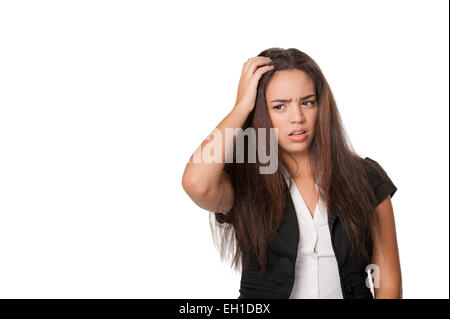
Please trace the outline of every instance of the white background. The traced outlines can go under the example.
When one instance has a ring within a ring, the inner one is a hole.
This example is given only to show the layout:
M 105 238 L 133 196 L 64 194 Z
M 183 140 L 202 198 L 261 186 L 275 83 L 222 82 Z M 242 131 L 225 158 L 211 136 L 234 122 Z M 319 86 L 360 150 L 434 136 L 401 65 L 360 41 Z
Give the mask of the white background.
M 0 298 L 238 298 L 240 274 L 232 270 L 230 262 L 222 261 L 212 240 L 208 213 L 194 204 L 182 189 L 181 178 L 190 154 L 234 106 L 242 63 L 269 47 L 296 48 L 310 55 L 320 66 L 332 88 L 346 129 L 356 152 L 380 162 L 398 189 L 392 200 L 395 213 L 405 298 L 448 298 L 449 133 L 448 62 L 448 1 L 442 1 L 163 1 L 5 1 L 0 3 Z

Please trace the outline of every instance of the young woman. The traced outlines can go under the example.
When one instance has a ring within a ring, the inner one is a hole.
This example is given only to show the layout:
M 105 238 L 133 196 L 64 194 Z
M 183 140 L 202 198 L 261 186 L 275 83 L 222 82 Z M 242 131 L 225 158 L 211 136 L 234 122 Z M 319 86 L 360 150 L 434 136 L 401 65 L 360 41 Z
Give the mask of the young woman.
M 278 152 L 276 158 L 279 164 L 274 173 L 262 174 L 260 169 L 266 165 L 256 156 L 257 161 L 237 161 L 237 138 L 206 138 L 191 157 L 184 171 L 182 182 L 183 188 L 197 205 L 211 212 L 220 241 L 221 257 L 231 252 L 234 266 L 242 266 L 239 298 L 402 298 L 401 273 L 391 198 L 397 189 L 382 167 L 375 160 L 358 156 L 353 150 L 346 136 L 332 92 L 318 65 L 306 54 L 296 49 L 271 48 L 246 61 L 243 66 L 235 106 L 216 128 L 214 132 L 226 137 L 226 128 L 240 129 L 245 132 L 249 128 L 255 129 L 257 142 L 265 139 L 267 147 L 270 140 L 271 128 L 277 129 Z M 194 156 L 205 149 L 221 156 L 219 161 L 195 161 Z M 247 138 L 244 147 L 244 156 L 253 147 L 258 155 L 267 151 L 259 143 Z

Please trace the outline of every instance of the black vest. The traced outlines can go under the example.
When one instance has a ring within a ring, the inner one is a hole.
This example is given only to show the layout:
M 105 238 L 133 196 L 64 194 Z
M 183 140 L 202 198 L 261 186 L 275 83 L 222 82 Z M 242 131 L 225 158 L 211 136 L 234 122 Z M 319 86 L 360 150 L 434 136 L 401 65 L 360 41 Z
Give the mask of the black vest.
M 258 298 L 271 299 L 288 299 L 293 288 L 295 277 L 295 268 L 299 238 L 299 228 L 294 204 L 289 193 L 287 199 L 281 224 L 275 235 L 272 239 L 267 250 L 267 259 L 271 272 L 267 275 L 259 271 L 255 258 L 250 258 L 251 262 L 243 266 L 238 299 L 254 299 Z M 366 260 L 355 250 L 351 252 L 351 242 L 346 233 L 342 224 L 332 209 L 331 216 L 327 219 L 331 236 L 332 245 L 337 261 L 343 299 L 372 299 L 373 295 L 366 284 L 367 273 L 365 268 L 370 264 L 370 260 Z M 390 179 L 384 179 L 371 170 L 368 174 L 370 182 L 375 192 L 378 204 L 385 199 L 388 195 L 393 196 L 397 189 Z M 370 161 L 383 170 L 378 163 L 366 156 L 365 160 Z M 372 250 L 368 254 L 372 257 Z

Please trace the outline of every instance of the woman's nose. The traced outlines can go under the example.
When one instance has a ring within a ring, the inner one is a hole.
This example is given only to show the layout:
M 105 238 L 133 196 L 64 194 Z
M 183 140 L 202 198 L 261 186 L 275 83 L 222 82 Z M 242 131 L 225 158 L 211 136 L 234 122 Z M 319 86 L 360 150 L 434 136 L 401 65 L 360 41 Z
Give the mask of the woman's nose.
M 293 122 L 300 122 L 304 120 L 304 116 L 303 111 L 301 107 L 297 105 L 295 105 L 290 109 L 292 110 L 290 115 L 292 123 Z

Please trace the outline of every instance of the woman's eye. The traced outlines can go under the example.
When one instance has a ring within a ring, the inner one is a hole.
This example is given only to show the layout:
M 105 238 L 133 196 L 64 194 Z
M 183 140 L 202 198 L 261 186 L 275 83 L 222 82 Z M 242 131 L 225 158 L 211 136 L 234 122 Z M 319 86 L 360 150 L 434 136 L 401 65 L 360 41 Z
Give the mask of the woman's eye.
M 308 107 L 312 107 L 315 103 L 315 101 L 310 101 L 312 100 L 303 102 L 303 105 L 306 105 Z M 279 110 L 283 108 L 281 107 L 285 107 L 286 106 L 282 104 L 283 105 L 277 105 L 272 108 Z

